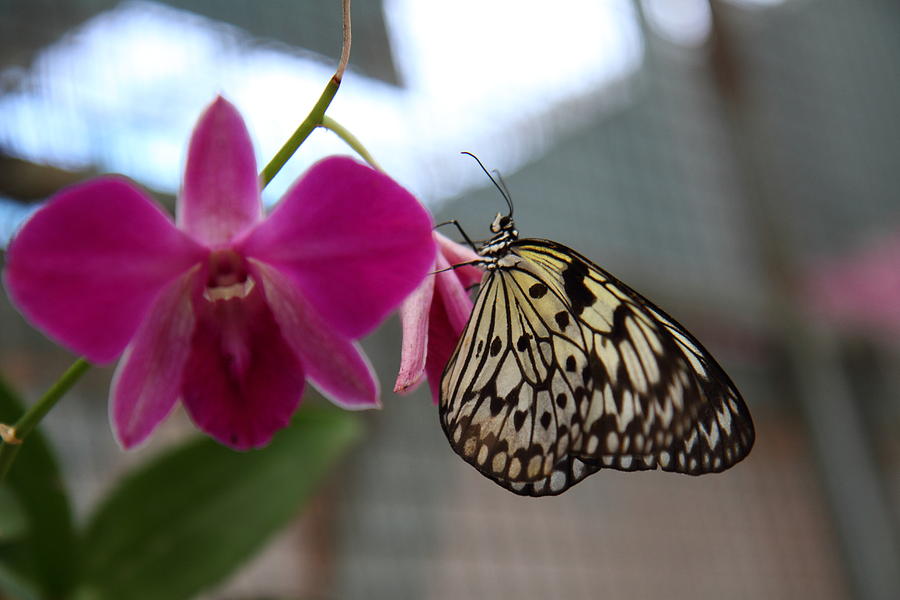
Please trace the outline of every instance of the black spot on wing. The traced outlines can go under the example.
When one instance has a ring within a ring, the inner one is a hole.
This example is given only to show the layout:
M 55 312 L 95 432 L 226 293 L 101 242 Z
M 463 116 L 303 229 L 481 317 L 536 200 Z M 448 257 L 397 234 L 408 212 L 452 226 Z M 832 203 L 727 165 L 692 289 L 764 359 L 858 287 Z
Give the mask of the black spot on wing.
M 528 291 L 530 296 L 535 299 L 538 299 L 542 297 L 546 294 L 548 290 L 547 286 L 540 282 L 534 284 L 530 287 Z
M 516 347 L 519 352 L 525 352 L 529 346 L 529 342 L 532 336 L 527 333 L 520 335 L 517 341 Z
M 614 309 L 612 327 L 609 333 L 610 338 L 617 343 L 630 338 L 627 326 L 627 320 L 633 314 L 634 310 L 627 302 L 622 302 Z
M 588 275 L 588 269 L 586 264 L 579 260 L 572 260 L 562 274 L 564 289 L 567 297 L 571 303 L 572 312 L 577 316 L 581 315 L 586 307 L 591 306 L 596 300 L 594 294 L 589 290 L 585 284 L 585 280 Z
M 570 321 L 569 314 L 567 311 L 560 311 L 554 315 L 555 321 L 560 330 L 564 330 L 568 325 Z
M 519 432 L 524 424 L 527 413 L 525 410 L 517 410 L 514 414 L 514 426 L 516 431 Z
M 545 411 L 542 415 L 540 421 L 541 424 L 544 429 L 548 429 L 552 421 L 552 417 L 549 412 Z

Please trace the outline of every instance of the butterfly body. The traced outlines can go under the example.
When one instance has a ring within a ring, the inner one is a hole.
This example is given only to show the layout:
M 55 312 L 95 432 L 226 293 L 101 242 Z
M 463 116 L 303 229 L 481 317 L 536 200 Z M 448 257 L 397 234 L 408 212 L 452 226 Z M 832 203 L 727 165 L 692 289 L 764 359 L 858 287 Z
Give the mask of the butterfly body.
M 725 470 L 747 456 L 755 436 L 750 414 L 731 380 L 696 339 L 661 309 L 577 252 L 550 240 L 520 239 L 510 216 L 498 215 L 490 227 L 494 236 L 479 249 L 479 264 L 485 271 L 471 317 L 442 376 L 439 407 L 442 426 L 455 451 L 483 474 L 514 493 L 534 496 L 557 495 L 601 468 L 636 470 L 659 469 L 697 475 Z

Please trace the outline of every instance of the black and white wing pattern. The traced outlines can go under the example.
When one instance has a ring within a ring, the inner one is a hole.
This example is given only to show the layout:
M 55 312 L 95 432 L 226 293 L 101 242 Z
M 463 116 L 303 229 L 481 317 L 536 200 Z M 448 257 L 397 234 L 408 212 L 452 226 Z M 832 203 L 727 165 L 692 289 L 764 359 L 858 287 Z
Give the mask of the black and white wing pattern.
M 550 240 L 514 239 L 496 252 L 482 282 L 469 323 L 443 373 L 439 405 L 441 424 L 454 450 L 481 473 L 515 493 L 534 496 L 557 495 L 601 468 L 627 470 L 661 469 L 695 475 L 723 471 L 746 457 L 756 438 L 751 417 L 737 389 L 715 360 L 690 333 L 655 305 L 576 252 Z

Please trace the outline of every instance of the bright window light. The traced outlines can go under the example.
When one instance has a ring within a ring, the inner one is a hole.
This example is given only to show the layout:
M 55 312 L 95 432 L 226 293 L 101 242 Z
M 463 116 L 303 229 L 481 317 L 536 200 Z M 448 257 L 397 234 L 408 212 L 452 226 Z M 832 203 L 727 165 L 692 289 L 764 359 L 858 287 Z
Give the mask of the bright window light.
M 509 173 L 538 155 L 548 144 L 626 97 L 627 81 L 640 64 L 644 47 L 630 0 L 570 0 L 549 6 L 546 2 L 516 0 L 429 2 L 417 0 L 384 0 L 386 22 L 403 88 L 397 87 L 350 72 L 328 113 L 356 134 L 389 173 L 431 206 L 485 180 L 459 152 L 474 151 L 489 165 Z M 190 130 L 203 107 L 220 92 L 241 109 L 256 143 L 260 165 L 272 156 L 308 112 L 331 75 L 335 65 L 316 56 L 260 41 L 234 27 L 154 2 L 127 2 L 86 22 L 40 54 L 28 72 L 0 72 L 1 79 L 18 81 L 13 91 L 0 96 L 0 144 L 5 152 L 28 160 L 70 168 L 95 168 L 107 172 L 120 172 L 162 191 L 176 192 Z M 307 165 L 327 154 L 352 152 L 330 132 L 317 131 L 266 191 L 267 200 L 274 200 Z M 561 105 L 568 106 L 565 118 L 550 118 Z

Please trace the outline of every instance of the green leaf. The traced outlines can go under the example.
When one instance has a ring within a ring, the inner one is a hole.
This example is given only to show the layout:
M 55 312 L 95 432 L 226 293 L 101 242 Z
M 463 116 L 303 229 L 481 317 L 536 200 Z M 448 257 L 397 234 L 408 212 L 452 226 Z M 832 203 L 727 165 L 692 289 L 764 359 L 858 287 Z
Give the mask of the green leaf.
M 27 516 L 18 499 L 16 494 L 4 483 L 0 483 L 0 545 L 20 540 L 26 533 L 28 529 L 28 523 Z
M 5 594 L 0 595 L 0 597 L 7 598 L 14 598 L 18 600 L 39 600 L 41 596 L 37 589 L 34 588 L 32 584 L 21 577 L 2 563 L 0 563 L 0 588 Z
M 15 553 L 8 555 L 2 571 L 10 577 L 0 577 L 0 587 L 15 597 L 22 595 L 5 586 L 8 581 L 29 579 L 36 582 L 45 597 L 59 598 L 66 596 L 73 586 L 77 571 L 74 549 L 75 537 L 69 500 L 54 455 L 37 428 L 25 440 L 6 479 L 6 483 L 24 513 L 27 529 L 27 536 L 15 545 Z M 6 383 L 0 377 L 0 422 L 14 423 L 24 412 L 23 405 Z
M 205 438 L 187 443 L 128 476 L 99 507 L 86 532 L 83 554 L 87 590 L 82 590 L 84 597 L 139 600 L 188 598 L 226 576 L 261 547 L 269 536 L 289 522 L 312 493 L 339 457 L 360 434 L 354 415 L 334 409 L 308 408 L 300 411 L 291 426 L 278 433 L 268 448 L 244 453 L 236 452 Z

